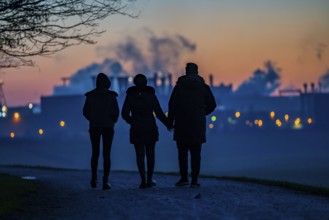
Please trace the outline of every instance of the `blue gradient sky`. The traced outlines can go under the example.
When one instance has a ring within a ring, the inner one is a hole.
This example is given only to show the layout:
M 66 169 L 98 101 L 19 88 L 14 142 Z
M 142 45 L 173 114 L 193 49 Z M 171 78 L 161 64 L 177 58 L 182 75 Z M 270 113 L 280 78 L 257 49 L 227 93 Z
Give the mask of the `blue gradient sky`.
M 4 90 L 9 105 L 23 105 L 29 102 L 38 102 L 41 95 L 51 95 L 53 85 L 60 84 L 60 77 L 71 75 L 79 69 L 95 62 L 100 62 L 106 57 L 97 55 L 96 48 L 116 44 L 128 36 L 141 40 L 145 37 L 142 32 L 144 28 L 151 30 L 158 36 L 169 36 L 179 34 L 185 37 L 197 45 L 197 50 L 193 53 L 186 55 L 181 61 L 182 70 L 186 61 L 193 61 L 199 64 L 201 76 L 207 77 L 210 72 L 215 75 L 215 83 L 234 83 L 235 88 L 243 81 L 249 78 L 254 70 L 263 67 L 263 63 L 267 60 L 271 60 L 281 69 L 282 87 L 294 85 L 300 87 L 303 82 L 317 82 L 318 78 L 329 68 L 329 0 L 278 0 L 274 1 L 260 0 L 178 0 L 139 0 L 128 8 L 133 12 L 141 12 L 138 19 L 114 15 L 101 23 L 101 28 L 108 31 L 98 39 L 98 45 L 85 45 L 70 48 L 49 58 L 35 58 L 38 66 L 33 68 L 24 67 L 17 69 L 1 70 L 0 77 L 5 80 Z M 321 50 L 321 60 L 317 48 L 321 45 L 326 45 Z M 109 53 L 109 57 L 114 55 Z

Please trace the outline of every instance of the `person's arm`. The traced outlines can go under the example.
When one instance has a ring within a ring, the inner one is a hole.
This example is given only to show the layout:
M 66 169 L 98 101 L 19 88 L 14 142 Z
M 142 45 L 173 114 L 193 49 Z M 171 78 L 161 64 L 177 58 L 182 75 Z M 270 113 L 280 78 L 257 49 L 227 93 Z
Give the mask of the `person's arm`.
M 175 119 L 176 113 L 177 91 L 177 86 L 175 86 L 172 92 L 168 105 L 168 117 L 169 123 L 172 127 Z
M 116 98 L 113 98 L 113 111 L 112 118 L 114 123 L 116 123 L 118 121 L 119 113 L 119 109 L 118 102 Z
M 169 122 L 168 119 L 164 113 L 156 96 L 154 96 L 154 111 L 156 115 L 157 118 L 167 127 L 169 126 Z
M 85 101 L 83 109 L 83 113 L 84 117 L 88 120 L 90 120 L 91 109 L 90 98 L 87 97 L 89 96 L 87 96 Z
M 208 115 L 215 110 L 216 106 L 216 102 L 214 97 L 212 91 L 211 91 L 209 86 L 206 86 L 206 92 L 205 109 L 205 114 Z
M 129 104 L 129 100 L 128 102 L 129 97 L 127 96 L 126 96 L 122 109 L 121 114 L 123 119 L 129 124 L 133 123 L 132 122 L 132 118 L 130 114 L 131 110 Z

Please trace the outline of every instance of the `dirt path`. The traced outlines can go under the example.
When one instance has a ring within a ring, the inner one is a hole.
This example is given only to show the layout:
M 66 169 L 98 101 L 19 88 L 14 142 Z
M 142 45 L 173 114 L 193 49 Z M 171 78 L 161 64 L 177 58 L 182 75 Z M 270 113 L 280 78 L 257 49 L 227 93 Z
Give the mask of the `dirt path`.
M 279 188 L 254 184 L 204 178 L 199 179 L 203 186 L 199 189 L 185 188 L 177 188 L 173 186 L 179 177 L 167 175 L 156 175 L 155 178 L 158 183 L 158 187 L 149 189 L 138 189 L 139 177 L 137 173 L 112 172 L 110 180 L 113 188 L 109 191 L 89 188 L 89 171 L 54 171 L 34 169 L 0 167 L 0 172 L 21 176 L 34 176 L 41 187 L 37 194 L 31 196 L 29 204 L 20 212 L 13 215 L 9 219 L 128 219 L 219 219 L 323 219 L 329 219 L 329 199 L 324 197 L 309 195 Z

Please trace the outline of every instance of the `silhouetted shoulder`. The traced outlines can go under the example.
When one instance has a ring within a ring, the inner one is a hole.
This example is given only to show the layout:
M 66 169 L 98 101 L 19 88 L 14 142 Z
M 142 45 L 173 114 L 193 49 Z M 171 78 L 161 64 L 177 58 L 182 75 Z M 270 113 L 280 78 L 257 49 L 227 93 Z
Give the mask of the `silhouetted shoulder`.
M 108 90 L 109 89 L 101 88 L 98 88 L 94 89 L 86 93 L 85 92 L 85 96 L 96 95 L 107 95 L 112 97 L 116 97 L 119 95 L 116 92 Z
M 200 89 L 206 85 L 204 80 L 201 76 L 194 74 L 190 74 L 192 75 L 186 75 L 179 77 L 177 82 L 176 83 L 177 87 L 185 88 L 186 89 L 191 90 Z
M 182 80 L 183 82 L 186 77 L 186 75 L 182 75 L 184 76 L 180 76 L 177 80 L 176 84 L 178 84 L 182 82 Z
M 153 87 L 149 86 L 147 86 L 143 88 L 138 88 L 137 86 L 133 86 L 128 88 L 126 93 L 128 94 L 126 95 L 134 95 L 142 93 L 145 94 L 155 94 L 155 91 Z
M 108 90 L 107 93 L 108 94 L 111 96 L 115 97 L 119 96 L 118 95 L 116 92 Z
M 92 89 L 94 90 L 89 91 L 83 95 L 88 96 L 94 93 L 96 89 Z

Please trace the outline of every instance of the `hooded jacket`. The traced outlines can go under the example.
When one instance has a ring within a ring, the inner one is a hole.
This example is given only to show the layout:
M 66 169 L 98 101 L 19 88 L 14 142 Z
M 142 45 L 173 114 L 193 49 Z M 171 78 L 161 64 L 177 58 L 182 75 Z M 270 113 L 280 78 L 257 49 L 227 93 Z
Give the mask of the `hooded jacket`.
M 131 125 L 130 132 L 130 142 L 133 144 L 144 144 L 156 142 L 158 139 L 159 134 L 155 119 L 154 112 L 156 116 L 163 124 L 168 125 L 168 121 L 167 118 L 162 110 L 158 100 L 155 94 L 154 88 L 147 86 L 140 87 L 136 86 L 131 86 L 133 87 L 128 88 L 126 98 L 121 113 L 123 118 L 127 123 Z
M 86 100 L 83 109 L 83 114 L 85 118 L 89 121 L 89 127 L 105 127 L 114 128 L 114 124 L 118 121 L 119 111 L 118 103 L 116 98 L 118 93 L 109 90 L 111 84 L 110 81 L 106 75 L 102 73 L 97 75 L 96 84 L 96 88 L 90 91 L 85 94 Z
M 170 98 L 169 105 L 169 111 L 168 116 L 170 124 L 174 123 L 174 140 L 181 143 L 190 144 L 201 144 L 206 142 L 206 115 L 210 114 L 216 107 L 216 103 L 213 95 L 208 85 L 206 85 L 202 77 L 196 74 L 189 74 L 180 77 L 178 80 Z

